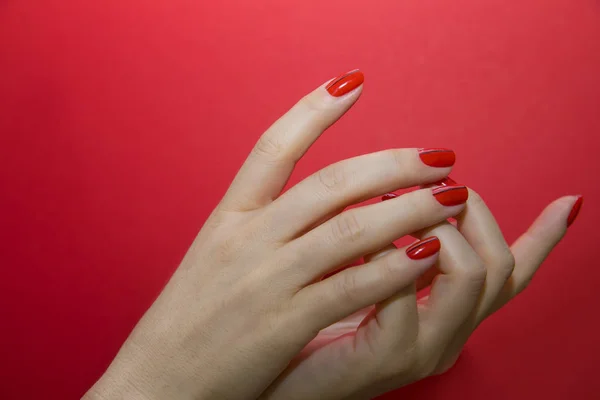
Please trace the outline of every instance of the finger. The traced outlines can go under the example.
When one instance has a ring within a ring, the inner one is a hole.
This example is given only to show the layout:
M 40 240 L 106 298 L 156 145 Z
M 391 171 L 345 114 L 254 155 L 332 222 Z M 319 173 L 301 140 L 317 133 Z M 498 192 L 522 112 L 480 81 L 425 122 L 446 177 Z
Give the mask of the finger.
M 441 273 L 437 265 L 434 265 L 418 278 L 416 282 L 416 288 L 417 292 L 418 292 L 427 288 L 430 287 L 434 280 L 440 273 Z M 448 176 L 443 179 L 434 183 L 435 184 L 423 185 L 422 187 L 428 188 L 432 188 L 438 186 L 456 186 L 459 184 Z M 423 232 L 415 232 L 410 235 L 418 239 L 418 238 L 423 236 Z M 448 221 L 449 224 L 456 226 L 456 224 Z M 425 299 L 429 296 L 425 295 L 421 300 Z
M 395 349 L 405 348 L 414 343 L 418 335 L 418 314 L 415 282 L 412 282 L 388 298 L 376 305 L 374 317 L 377 323 L 372 326 L 378 333 L 378 338 L 385 344 Z M 369 334 L 368 337 L 375 336 Z
M 376 252 L 370 253 L 364 256 L 364 262 L 367 263 L 374 260 L 378 259 L 392 251 L 394 251 L 398 248 L 392 243 L 388 245 L 377 251 Z
M 422 189 L 405 194 L 389 201 L 347 210 L 311 231 L 285 245 L 284 250 L 295 255 L 303 262 L 295 268 L 287 269 L 287 273 L 299 274 L 299 283 L 302 287 L 333 269 L 365 254 L 375 251 L 409 233 L 440 222 L 451 216 L 458 214 L 463 208 L 468 195 L 467 187 L 455 187 L 438 189 Z
M 420 312 L 420 329 L 419 338 L 423 344 L 424 348 L 444 349 L 453 338 L 475 309 L 482 288 L 485 281 L 486 272 L 483 262 L 466 240 L 451 224 L 443 223 L 428 230 L 424 234 L 437 236 L 443 244 L 437 265 L 441 272 L 435 279 L 427 302 Z
M 506 282 L 512 273 L 515 263 L 513 255 L 494 217 L 479 194 L 469 188 L 469 197 L 466 208 L 457 218 L 459 232 L 463 235 L 471 247 L 483 261 L 486 269 L 486 279 L 479 302 L 475 320 L 482 319 L 489 311 Z
M 510 247 L 515 259 L 515 267 L 511 276 L 504 286 L 488 315 L 494 312 L 527 287 L 539 267 L 545 259 L 566 233 L 567 229 L 576 218 L 583 203 L 583 196 L 567 196 L 556 200 L 548 206 L 544 210 L 527 231 L 515 241 L 516 242 Z
M 474 328 L 486 318 L 505 304 L 526 287 L 545 258 L 564 235 L 570 220 L 571 224 L 578 213 L 582 203 L 579 196 L 570 196 L 557 200 L 547 207 L 525 234 L 520 237 L 513 245 L 511 250 L 515 266 L 509 279 L 504 281 L 494 296 L 492 294 L 500 282 L 490 277 L 496 267 L 501 270 L 496 272 L 498 280 L 508 271 L 502 271 L 502 265 L 495 266 L 493 261 L 485 260 L 487 271 L 487 275 L 484 293 L 480 299 L 477 313 L 470 322 L 470 326 L 463 327 L 460 334 L 456 336 L 445 352 L 446 364 L 451 365 L 468 339 Z M 472 210 L 470 202 L 474 197 L 479 204 L 478 196 L 471 191 L 465 215 Z M 505 262 L 511 262 L 510 257 Z M 510 265 L 503 268 L 510 269 Z
M 373 316 L 367 316 L 361 325 L 363 330 L 369 330 L 373 332 L 361 332 L 358 338 L 360 340 L 371 340 L 375 338 L 383 344 L 387 351 L 392 351 L 398 348 L 405 348 L 413 343 L 416 339 L 418 335 L 418 313 L 416 299 L 416 291 L 415 282 L 413 281 L 395 293 L 390 297 L 376 304 Z M 427 238 L 422 241 L 418 241 L 409 247 L 422 246 L 421 242 L 426 242 L 432 238 Z M 384 255 L 386 250 L 385 250 L 374 255 L 371 259 L 376 259 Z M 440 243 L 439 239 L 435 238 L 435 245 L 437 245 L 439 250 Z M 388 249 L 396 246 L 390 245 Z
M 324 131 L 344 114 L 356 101 L 360 95 L 364 78 L 362 72 L 356 70 L 345 74 L 323 85 L 302 99 L 266 131 L 258 141 L 238 173 L 220 205 L 221 209 L 233 211 L 245 211 L 259 208 L 269 203 L 278 196 L 285 185 L 296 163 Z
M 269 208 L 267 217 L 276 231 L 275 235 L 282 240 L 288 240 L 304 232 L 325 216 L 343 208 L 397 189 L 421 185 L 439 180 L 446 176 L 450 171 L 455 159 L 454 151 L 444 149 L 391 149 L 346 160 L 330 165 L 307 178 L 277 198 Z
M 366 263 L 370 262 L 382 257 L 391 252 L 397 250 L 396 244 L 392 243 L 374 252 L 367 254 L 363 256 L 363 262 Z
M 413 282 L 380 303 L 377 303 L 375 309 L 364 318 L 360 325 L 360 330 L 367 330 L 367 332 L 361 332 L 358 339 L 367 340 L 371 340 L 374 336 L 383 342 L 388 350 L 392 347 L 408 345 L 417 337 L 418 331 L 418 313 L 416 303 L 416 290 L 414 282 Z M 365 263 L 375 260 L 396 249 L 396 247 L 393 243 L 376 252 L 364 256 Z M 388 193 L 382 197 L 382 201 L 386 201 L 399 197 L 393 193 Z
M 405 248 L 389 252 L 381 257 L 363 265 L 347 269 L 329 278 L 305 287 L 294 296 L 295 308 L 319 320 L 319 326 L 324 327 L 345 317 L 356 311 L 385 299 L 391 296 L 400 289 L 411 284 L 422 271 L 434 263 L 440 248 L 440 241 L 435 237 L 431 237 Z
M 492 214 L 478 193 L 470 189 L 466 208 L 460 215 L 456 217 L 458 230 L 481 259 L 486 269 L 486 278 L 477 305 L 458 330 L 451 338 L 444 351 L 437 368 L 437 372 L 444 371 L 454 364 L 464 345 L 480 321 L 485 317 L 496 300 L 499 293 L 512 272 L 514 265 L 514 258 Z M 456 184 L 453 180 L 451 184 Z

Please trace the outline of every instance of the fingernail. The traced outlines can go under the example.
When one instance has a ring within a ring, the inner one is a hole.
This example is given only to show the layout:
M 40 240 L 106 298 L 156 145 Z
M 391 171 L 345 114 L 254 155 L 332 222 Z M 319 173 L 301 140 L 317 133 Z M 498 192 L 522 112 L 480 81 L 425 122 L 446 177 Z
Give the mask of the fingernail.
M 361 85 L 364 81 L 364 74 L 359 70 L 357 69 L 346 73 L 339 76 L 330 82 L 326 87 L 327 91 L 334 97 L 340 97 L 352 91 Z
M 429 148 L 427 149 L 419 149 L 418 151 L 422 162 L 429 166 L 436 167 L 449 167 L 454 165 L 456 159 L 455 154 L 452 150 L 448 149 L 438 148 Z
M 434 236 L 432 236 L 415 243 L 406 249 L 406 253 L 408 257 L 414 260 L 424 259 L 438 253 L 441 247 L 441 244 L 438 238 Z
M 398 195 L 394 193 L 388 193 L 384 195 L 383 195 L 381 199 L 383 201 L 390 200 L 398 197 Z
M 571 210 L 567 219 L 567 227 L 572 226 L 570 225 L 574 222 L 578 215 L 581 207 L 583 203 L 583 196 L 579 195 Z
M 454 186 L 458 185 L 456 181 L 449 177 L 447 177 L 440 181 L 435 183 L 436 186 Z
M 445 206 L 453 206 L 465 203 L 468 198 L 468 189 L 464 186 L 448 186 L 444 187 L 438 187 L 433 189 L 432 193 L 436 199 L 439 203 Z

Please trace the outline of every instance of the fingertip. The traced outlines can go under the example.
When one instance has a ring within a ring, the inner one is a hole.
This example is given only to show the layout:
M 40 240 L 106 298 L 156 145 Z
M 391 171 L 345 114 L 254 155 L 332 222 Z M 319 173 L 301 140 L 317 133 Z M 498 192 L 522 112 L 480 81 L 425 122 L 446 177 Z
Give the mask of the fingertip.
M 579 214 L 581 208 L 583 204 L 583 196 L 581 195 L 576 195 L 578 196 L 574 196 L 575 200 L 572 206 L 568 216 L 567 219 L 567 227 L 570 227 L 573 223 Z
M 550 227 L 556 227 L 563 231 L 572 225 L 579 214 L 583 203 L 583 196 L 579 195 L 568 195 L 555 200 L 544 209 L 534 224 L 536 226 L 536 230 L 541 229 L 546 229 Z
M 535 243 L 543 243 L 545 248 L 551 248 L 562 239 L 566 232 L 568 225 L 569 216 L 573 209 L 575 204 L 578 200 L 577 196 L 565 196 L 555 200 L 546 207 L 535 220 L 527 231 L 525 238 L 533 239 Z M 526 240 L 521 241 L 520 238 L 515 243 L 515 249 L 521 249 L 520 244 L 524 243 L 526 249 L 530 241 Z
M 300 102 L 304 106 L 304 112 L 309 111 L 316 111 L 319 113 L 326 113 L 327 119 L 334 118 L 326 123 L 328 125 L 332 124 L 354 105 L 362 93 L 364 77 L 358 80 L 348 78 L 344 78 L 344 73 L 342 75 L 327 81 L 311 92 L 305 95 Z M 349 79 L 349 81 L 344 80 Z

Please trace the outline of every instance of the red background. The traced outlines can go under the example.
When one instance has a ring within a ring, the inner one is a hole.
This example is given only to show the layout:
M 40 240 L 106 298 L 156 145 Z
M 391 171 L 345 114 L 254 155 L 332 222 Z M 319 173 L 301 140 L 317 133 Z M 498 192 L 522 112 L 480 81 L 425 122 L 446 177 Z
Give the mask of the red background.
M 0 294 L 1 330 L 0 399 L 67 399 L 79 397 L 101 374 L 137 320 L 167 280 L 259 134 L 301 96 L 340 72 L 360 67 L 367 76 L 363 96 L 352 112 L 328 132 L 300 164 L 294 181 L 335 160 L 390 147 L 445 146 L 455 149 L 459 158 L 453 177 L 479 191 L 486 199 L 511 242 L 552 199 L 567 194 L 583 193 L 587 200 L 576 223 L 542 269 L 528 291 L 478 329 L 457 366 L 449 374 L 406 388 L 385 398 L 454 399 L 592 399 L 600 390 L 597 368 L 600 352 L 596 289 L 600 274 L 596 261 L 599 187 L 600 77 L 600 2 L 593 0 L 547 0 L 263 1 L 43 1 L 0 1 Z

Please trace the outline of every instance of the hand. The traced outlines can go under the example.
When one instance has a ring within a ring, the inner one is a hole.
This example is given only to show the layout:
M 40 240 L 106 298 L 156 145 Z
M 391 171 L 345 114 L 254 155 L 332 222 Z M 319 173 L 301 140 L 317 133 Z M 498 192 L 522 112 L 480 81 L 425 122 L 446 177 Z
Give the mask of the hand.
M 420 237 L 436 235 L 441 241 L 442 247 L 437 264 L 417 280 L 383 302 L 325 330 L 292 362 L 288 368 L 263 395 L 263 399 L 362 399 L 371 398 L 428 376 L 443 373 L 454 364 L 468 338 L 480 323 L 526 288 L 539 266 L 564 235 L 568 226 L 573 222 L 582 204 L 581 196 L 568 196 L 557 200 L 548 206 L 528 230 L 509 248 L 491 213 L 477 193 L 470 191 L 466 209 L 457 218 L 457 229 L 447 221 L 418 233 Z M 396 249 L 391 245 L 364 258 L 369 263 Z M 416 292 L 432 283 L 430 295 L 417 301 Z M 456 185 L 449 179 L 441 183 L 442 187 Z M 391 195 L 383 198 L 396 202 Z
M 393 202 L 379 203 L 342 212 L 345 207 L 396 189 L 435 182 L 447 176 L 454 161 L 454 153 L 444 149 L 424 150 L 408 149 L 384 151 L 343 161 L 323 169 L 281 194 L 295 164 L 325 129 L 339 118 L 358 98 L 362 89 L 362 73 L 354 71 L 322 86 L 304 98 L 264 133 L 242 167 L 225 196 L 209 218 L 167 286 L 136 327 L 105 374 L 87 394 L 86 398 L 201 399 L 248 399 L 258 397 L 285 368 L 293 357 L 313 339 L 320 330 L 364 307 L 384 300 L 411 283 L 435 262 L 437 252 L 430 252 L 423 258 L 397 249 L 358 268 L 351 268 L 324 280 L 319 279 L 340 266 L 383 247 L 397 238 L 439 223 L 462 212 L 468 194 L 465 186 L 451 191 L 426 188 L 401 196 Z

